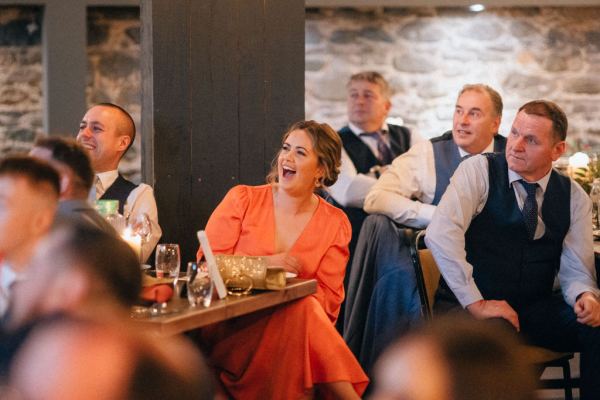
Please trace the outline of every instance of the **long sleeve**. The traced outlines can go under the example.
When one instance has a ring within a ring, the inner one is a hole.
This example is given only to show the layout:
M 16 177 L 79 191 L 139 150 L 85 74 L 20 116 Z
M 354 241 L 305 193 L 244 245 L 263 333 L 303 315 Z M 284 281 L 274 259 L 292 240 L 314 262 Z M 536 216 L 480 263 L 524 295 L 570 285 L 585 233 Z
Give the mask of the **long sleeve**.
M 147 214 L 151 223 L 151 234 L 148 240 L 142 247 L 142 259 L 146 260 L 152 253 L 162 235 L 162 231 L 159 224 L 157 206 L 152 187 L 142 183 L 130 193 L 124 206 L 124 215 L 134 216 L 143 213 Z
M 353 207 L 362 208 L 367 194 L 373 185 L 377 182 L 376 178 L 370 175 L 358 173 L 352 161 L 345 150 L 342 149 L 341 165 L 339 175 L 336 183 L 329 188 L 329 192 L 336 202 L 345 207 Z
M 488 177 L 488 166 L 487 159 L 483 156 L 475 156 L 459 164 L 438 206 L 431 222 L 427 228 L 425 241 L 432 253 L 445 280 L 463 307 L 478 301 L 483 298 L 473 279 L 473 266 L 466 261 L 465 242 L 465 234 L 469 227 L 472 220 L 483 208 L 487 200 L 489 182 Z
M 345 215 L 340 215 L 340 220 L 335 222 L 331 221 L 332 225 L 340 227 L 334 240 L 328 248 L 319 263 L 315 278 L 319 281 L 317 291 L 314 296 L 322 306 L 331 321 L 334 322 L 339 314 L 340 306 L 344 298 L 344 291 L 343 284 L 345 269 L 349 256 L 348 246 L 351 236 L 351 227 Z
M 365 211 L 371 214 L 377 213 L 385 215 L 399 223 L 416 228 L 424 228 L 431 220 L 436 207 L 430 204 L 434 198 L 436 182 L 435 166 L 432 145 L 430 141 L 421 141 L 413 146 L 405 153 L 395 159 L 388 169 L 373 186 L 366 197 L 364 207 Z
M 221 202 L 212 213 L 206 226 L 206 232 L 212 251 L 216 254 L 234 254 L 235 247 L 240 237 L 242 229 L 242 223 L 249 204 L 248 186 L 236 186 L 229 191 Z M 202 250 L 199 249 L 197 255 L 198 261 L 202 256 Z
M 564 239 L 558 276 L 565 301 L 570 305 L 574 305 L 577 295 L 587 291 L 600 295 L 596 282 L 596 274 L 594 260 L 591 208 L 591 201 L 588 196 L 576 182 L 571 181 L 571 226 Z

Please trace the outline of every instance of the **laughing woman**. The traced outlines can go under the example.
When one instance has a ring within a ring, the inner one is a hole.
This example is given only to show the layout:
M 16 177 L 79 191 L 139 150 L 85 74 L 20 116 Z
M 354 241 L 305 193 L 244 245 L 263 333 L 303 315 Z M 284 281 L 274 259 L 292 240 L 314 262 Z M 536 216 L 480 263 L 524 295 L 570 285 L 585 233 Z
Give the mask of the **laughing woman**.
M 344 213 L 313 194 L 319 187 L 332 185 L 336 181 L 340 166 L 341 144 L 338 134 L 329 126 L 311 121 L 297 122 L 284 134 L 282 146 L 273 164 L 273 168 L 267 179 L 268 184 L 260 186 L 235 186 L 212 213 L 206 228 L 214 253 L 259 256 L 266 256 L 270 265 L 284 266 L 287 271 L 298 273 L 298 278 L 315 278 L 318 283 L 317 293 L 294 302 L 210 327 L 202 332 L 203 344 L 227 394 L 235 399 L 277 399 L 322 398 L 357 399 L 363 392 L 369 380 L 333 325 L 344 297 L 343 282 L 351 232 L 350 225 Z

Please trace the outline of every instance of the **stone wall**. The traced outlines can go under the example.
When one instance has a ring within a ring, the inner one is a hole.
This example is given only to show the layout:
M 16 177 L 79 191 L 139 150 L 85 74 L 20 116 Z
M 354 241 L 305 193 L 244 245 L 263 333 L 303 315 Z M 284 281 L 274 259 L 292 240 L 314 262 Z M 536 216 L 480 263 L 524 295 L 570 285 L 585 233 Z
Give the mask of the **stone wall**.
M 337 128 L 346 123 L 345 84 L 348 77 L 359 70 L 373 69 L 385 74 L 394 89 L 392 116 L 402 118 L 407 125 L 426 137 L 436 136 L 451 128 L 451 120 L 457 93 L 464 83 L 485 82 L 498 90 L 504 99 L 505 111 L 500 133 L 507 134 L 518 107 L 526 101 L 537 98 L 546 98 L 555 101 L 564 108 L 569 118 L 572 149 L 600 141 L 600 7 L 587 8 L 514 8 L 494 9 L 481 13 L 473 13 L 459 8 L 436 8 L 398 9 L 373 12 L 350 10 L 313 10 L 307 13 L 306 34 L 306 117 L 332 123 Z
M 42 75 L 41 52 L 41 7 L 0 7 L 0 154 L 15 151 L 27 151 L 35 136 L 42 133 Z
M 328 10 L 307 10 L 306 35 L 306 117 L 328 122 L 338 129 L 345 123 L 345 83 L 350 74 L 365 69 L 375 69 L 387 76 L 394 89 L 392 116 L 401 118 L 405 124 L 426 137 L 434 136 L 450 128 L 456 93 L 464 83 L 485 82 L 498 89 L 505 99 L 505 110 L 501 133 L 506 134 L 518 106 L 530 99 L 542 97 L 557 101 L 569 115 L 572 149 L 600 144 L 600 7 L 583 8 L 513 8 L 493 9 L 478 14 L 455 8 L 384 9 L 373 12 L 348 9 Z M 0 7 L 0 148 L 2 152 L 28 149 L 35 136 L 42 133 L 42 112 L 41 7 Z M 138 8 L 126 7 L 100 7 L 88 9 L 88 67 L 87 104 L 109 101 L 122 105 L 131 112 L 139 131 L 140 111 L 140 25 Z M 123 166 L 130 178 L 139 179 L 140 161 L 140 141 L 138 137 Z
M 139 182 L 141 165 L 141 138 L 139 134 L 141 128 L 140 121 L 141 113 L 140 26 L 139 7 L 90 7 L 88 11 L 88 35 L 87 39 L 88 65 L 88 78 L 86 90 L 86 96 L 88 105 L 104 102 L 116 103 L 126 109 L 132 116 L 136 125 L 138 133 L 133 146 L 129 149 L 119 167 L 122 172 L 131 179 Z
M 42 7 L 0 7 L 0 149 L 3 154 L 16 151 L 28 151 L 35 137 L 43 133 L 42 118 L 42 54 L 41 41 Z M 141 102 L 140 92 L 141 74 L 139 65 L 140 57 L 140 30 L 139 9 L 135 7 L 94 7 L 88 9 L 88 32 L 87 41 L 88 65 L 86 95 L 88 105 L 100 102 L 111 102 L 121 105 L 131 113 L 139 132 L 140 126 Z M 127 176 L 134 180 L 140 180 L 140 140 L 139 135 L 133 146 L 127 153 L 120 167 Z M 78 126 L 73 126 L 74 134 Z

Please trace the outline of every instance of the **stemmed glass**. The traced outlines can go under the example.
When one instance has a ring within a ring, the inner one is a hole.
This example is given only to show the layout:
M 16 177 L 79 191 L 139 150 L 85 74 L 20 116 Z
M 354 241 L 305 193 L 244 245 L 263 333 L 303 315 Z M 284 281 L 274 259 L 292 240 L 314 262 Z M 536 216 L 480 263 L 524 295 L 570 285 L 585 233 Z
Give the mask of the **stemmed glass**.
M 147 213 L 140 213 L 129 217 L 128 224 L 133 234 L 139 236 L 141 240 L 140 264 L 144 264 L 145 262 L 144 245 L 148 242 L 150 237 L 152 233 L 152 227 L 150 219 Z
M 157 278 L 169 277 L 174 279 L 173 283 L 174 295 L 177 296 L 177 285 L 180 268 L 180 250 L 178 244 L 159 244 L 156 249 L 155 258 L 155 265 Z M 167 310 L 167 302 L 155 303 L 152 307 L 152 314 L 163 314 L 176 311 L 174 310 Z

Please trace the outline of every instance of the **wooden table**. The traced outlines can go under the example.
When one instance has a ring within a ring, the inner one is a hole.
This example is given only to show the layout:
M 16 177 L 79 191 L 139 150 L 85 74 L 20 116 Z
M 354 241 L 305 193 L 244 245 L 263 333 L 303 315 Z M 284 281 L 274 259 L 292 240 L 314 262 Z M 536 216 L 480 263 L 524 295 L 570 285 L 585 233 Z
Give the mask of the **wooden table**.
M 175 313 L 160 316 L 133 318 L 134 322 L 143 329 L 159 336 L 170 336 L 250 313 L 294 300 L 315 293 L 317 288 L 317 282 L 313 279 L 289 279 L 285 289 L 276 291 L 255 291 L 249 295 L 237 297 L 231 296 L 221 300 L 214 300 L 209 308 L 197 307 L 190 307 L 186 299 L 175 297 L 169 302 L 169 306 L 182 310 Z

